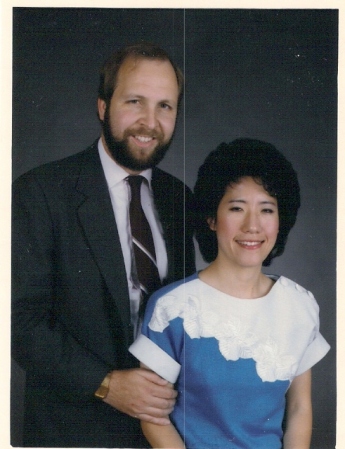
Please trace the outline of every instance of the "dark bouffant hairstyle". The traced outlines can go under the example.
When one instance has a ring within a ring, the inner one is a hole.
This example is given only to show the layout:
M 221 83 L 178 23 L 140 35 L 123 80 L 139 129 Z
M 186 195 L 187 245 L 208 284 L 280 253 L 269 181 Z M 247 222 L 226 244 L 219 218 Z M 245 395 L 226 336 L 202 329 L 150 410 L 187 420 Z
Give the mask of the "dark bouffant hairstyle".
M 210 229 L 207 222 L 208 218 L 216 219 L 218 207 L 227 187 L 239 182 L 241 178 L 249 176 L 259 182 L 269 194 L 277 199 L 279 215 L 279 233 L 274 247 L 263 263 L 264 267 L 270 265 L 272 259 L 283 253 L 289 232 L 295 223 L 300 205 L 300 190 L 297 175 L 290 162 L 271 144 L 257 140 L 245 138 L 239 138 L 228 144 L 222 143 L 208 155 L 199 169 L 197 179 L 194 190 L 195 198 L 196 230 L 196 237 L 201 254 L 206 262 L 212 262 L 217 257 L 218 247 L 216 233 Z
M 166 51 L 159 47 L 151 43 L 145 42 L 141 42 L 124 47 L 119 50 L 115 51 L 103 65 L 101 69 L 99 86 L 98 91 L 98 97 L 106 102 L 106 104 L 109 104 L 116 86 L 118 72 L 123 63 L 129 58 L 141 58 L 155 60 L 166 61 L 170 62 L 175 72 L 177 80 L 179 92 L 179 103 L 183 92 L 184 80 L 182 72 L 172 60 Z

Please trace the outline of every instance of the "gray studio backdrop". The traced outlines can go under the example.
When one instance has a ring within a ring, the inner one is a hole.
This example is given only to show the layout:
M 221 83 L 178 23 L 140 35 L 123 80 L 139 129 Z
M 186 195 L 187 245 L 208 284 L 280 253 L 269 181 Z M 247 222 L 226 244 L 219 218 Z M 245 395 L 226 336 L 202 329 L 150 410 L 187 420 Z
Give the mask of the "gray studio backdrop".
M 335 448 L 336 398 L 335 371 L 336 249 L 337 87 L 338 11 L 327 9 L 316 10 L 210 9 L 102 9 L 77 8 L 13 8 L 13 178 L 33 167 L 83 150 L 97 138 L 100 130 L 96 114 L 96 102 L 99 66 L 115 48 L 137 40 L 154 41 L 165 48 L 185 72 L 186 82 L 184 100 L 173 145 L 161 166 L 193 187 L 198 168 L 207 154 L 222 141 L 229 141 L 241 136 L 266 140 L 276 145 L 293 163 L 299 174 L 302 192 L 302 204 L 297 223 L 292 231 L 285 254 L 274 261 L 268 271 L 289 277 L 313 292 L 320 305 L 321 331 L 332 347 L 331 352 L 313 369 L 314 421 L 313 449 Z M 12 373 L 12 446 L 21 446 L 23 386 L 26 374 L 14 363 Z M 198 266 L 202 269 L 203 263 L 198 255 Z

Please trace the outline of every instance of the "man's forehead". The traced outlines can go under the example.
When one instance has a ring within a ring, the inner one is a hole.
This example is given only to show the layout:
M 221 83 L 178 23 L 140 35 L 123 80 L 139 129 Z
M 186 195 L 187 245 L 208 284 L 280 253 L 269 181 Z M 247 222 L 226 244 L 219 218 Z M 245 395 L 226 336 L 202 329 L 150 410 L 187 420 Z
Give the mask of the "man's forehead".
M 129 73 L 139 68 L 143 67 L 148 68 L 152 67 L 152 70 L 156 70 L 157 66 L 162 65 L 160 66 L 170 67 L 174 70 L 172 65 L 168 59 L 151 58 L 138 55 L 135 56 L 129 55 L 123 62 L 119 70 L 119 75 L 124 72 L 128 74 Z
M 168 59 L 166 60 L 141 57 L 130 57 L 125 60 L 119 70 L 116 82 L 115 90 L 123 88 L 126 90 L 135 85 L 144 86 L 146 83 L 148 88 L 153 85 L 158 89 L 171 90 L 176 88 L 178 96 L 178 82 L 176 74 L 172 65 Z

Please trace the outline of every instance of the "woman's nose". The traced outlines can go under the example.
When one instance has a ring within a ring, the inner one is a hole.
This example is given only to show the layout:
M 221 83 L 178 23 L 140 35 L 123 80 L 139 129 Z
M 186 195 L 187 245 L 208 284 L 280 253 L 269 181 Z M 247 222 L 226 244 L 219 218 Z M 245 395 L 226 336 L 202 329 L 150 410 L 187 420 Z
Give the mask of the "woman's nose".
M 256 213 L 248 213 L 245 218 L 243 225 L 243 228 L 244 232 L 252 233 L 256 233 L 260 232 L 260 222 L 259 218 Z

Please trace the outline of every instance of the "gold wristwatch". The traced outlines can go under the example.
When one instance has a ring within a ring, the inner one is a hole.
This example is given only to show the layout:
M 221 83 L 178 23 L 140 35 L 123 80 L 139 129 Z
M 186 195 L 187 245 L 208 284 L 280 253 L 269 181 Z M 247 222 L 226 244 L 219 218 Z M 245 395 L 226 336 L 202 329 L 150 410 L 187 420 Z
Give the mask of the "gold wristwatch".
M 108 373 L 102 382 L 100 386 L 95 393 L 95 396 L 100 399 L 104 399 L 107 395 L 109 391 L 109 385 L 111 377 L 111 373 Z

